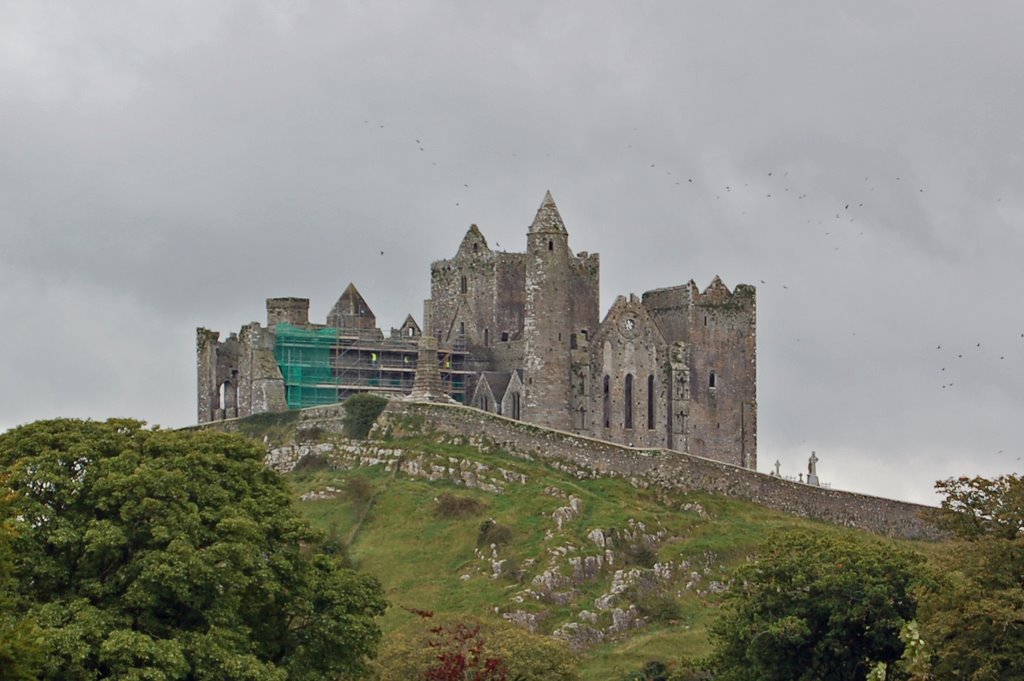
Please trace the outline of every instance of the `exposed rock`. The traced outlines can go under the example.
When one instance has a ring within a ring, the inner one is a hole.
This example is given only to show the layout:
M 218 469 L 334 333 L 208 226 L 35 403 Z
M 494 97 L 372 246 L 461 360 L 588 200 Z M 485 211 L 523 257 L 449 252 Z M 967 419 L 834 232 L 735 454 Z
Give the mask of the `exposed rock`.
M 587 610 L 583 610 L 578 614 L 578 618 L 582 621 L 588 624 L 596 624 L 599 618 L 597 614 Z
M 604 641 L 604 632 L 586 625 L 574 622 L 570 622 L 563 625 L 554 631 L 552 636 L 561 640 L 566 641 L 570 649 L 575 652 L 579 652 L 589 647 L 600 643 Z
M 500 560 L 493 560 L 491 564 L 491 578 L 496 579 L 506 575 L 509 573 L 512 565 L 508 559 L 502 559 Z
M 552 518 L 555 522 L 558 530 L 563 529 L 563 524 L 575 519 L 582 513 L 582 500 L 574 495 L 570 495 L 568 505 L 556 509 L 552 514 Z
M 587 538 L 600 548 L 605 548 L 608 541 L 603 530 L 599 528 L 595 528 L 588 533 Z
M 620 608 L 616 608 L 612 610 L 612 625 L 608 628 L 609 633 L 616 634 L 621 634 L 633 628 L 645 626 L 646 622 L 641 618 L 635 605 L 630 605 L 628 609 L 624 610 Z
M 547 570 L 534 577 L 531 583 L 535 587 L 539 588 L 540 590 L 550 592 L 554 590 L 572 585 L 571 579 L 561 574 L 554 570 Z
M 546 613 L 531 613 L 520 610 L 515 611 L 502 614 L 502 618 L 535 634 L 538 630 L 540 621 L 546 617 Z
M 595 556 L 573 557 L 568 560 L 569 565 L 572 570 L 572 579 L 575 584 L 581 584 L 596 579 L 602 570 L 604 562 L 603 556 L 599 555 Z
M 329 486 L 328 486 L 321 490 L 315 490 L 305 493 L 299 497 L 301 501 L 305 501 L 329 499 L 338 497 L 341 493 L 339 489 Z

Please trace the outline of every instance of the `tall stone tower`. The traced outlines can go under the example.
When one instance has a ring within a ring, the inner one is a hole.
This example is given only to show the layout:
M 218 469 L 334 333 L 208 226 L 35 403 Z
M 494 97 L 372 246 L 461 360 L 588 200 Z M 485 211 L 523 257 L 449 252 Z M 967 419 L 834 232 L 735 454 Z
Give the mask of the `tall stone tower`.
M 571 381 L 571 351 L 579 333 L 585 336 L 597 328 L 599 305 L 599 265 L 597 256 L 584 253 L 575 256 L 569 248 L 567 230 L 551 195 L 547 192 L 527 235 L 527 250 L 524 324 L 523 328 L 525 397 L 522 418 L 535 424 L 569 431 L 573 428 Z

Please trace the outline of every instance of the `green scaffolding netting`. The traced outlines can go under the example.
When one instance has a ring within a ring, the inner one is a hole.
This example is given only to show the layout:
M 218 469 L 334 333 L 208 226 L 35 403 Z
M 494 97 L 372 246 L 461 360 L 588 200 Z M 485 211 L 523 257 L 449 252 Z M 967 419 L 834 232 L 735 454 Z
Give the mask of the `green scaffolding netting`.
M 413 386 L 414 374 L 408 370 L 415 367 L 416 357 L 414 350 L 380 346 L 355 342 L 353 338 L 339 336 L 339 330 L 334 328 L 307 329 L 281 322 L 275 326 L 274 357 L 284 379 L 286 404 L 290 410 L 337 403 L 351 393 L 378 389 L 389 392 L 410 392 Z M 449 358 L 441 371 L 442 380 L 454 399 L 464 403 L 465 378 L 456 371 L 449 371 L 453 361 Z
M 302 329 L 287 323 L 280 323 L 275 326 L 276 340 L 274 350 L 274 357 L 284 378 L 286 402 L 289 409 L 294 409 L 336 403 L 338 399 L 337 378 L 331 367 L 332 351 L 338 345 L 338 330 L 330 328 L 320 329 Z

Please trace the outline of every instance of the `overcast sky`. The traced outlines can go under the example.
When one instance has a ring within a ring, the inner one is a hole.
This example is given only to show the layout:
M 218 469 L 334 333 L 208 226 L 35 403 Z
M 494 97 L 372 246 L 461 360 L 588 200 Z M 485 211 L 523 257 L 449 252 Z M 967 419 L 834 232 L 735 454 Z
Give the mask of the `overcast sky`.
M 267 296 L 309 296 L 313 321 L 321 321 L 350 280 L 360 289 L 385 331 L 411 313 L 421 322 L 431 261 L 452 256 L 470 223 L 478 224 L 494 249 L 524 250 L 526 228 L 550 188 L 569 230 L 572 249 L 601 253 L 603 311 L 619 295 L 696 281 L 703 289 L 717 273 L 729 285 L 752 283 L 758 290 L 759 468 L 797 475 L 815 449 L 820 477 L 840 488 L 934 504 L 933 481 L 950 476 L 1022 472 L 1024 396 L 1024 42 L 1024 4 L 1014 1 L 560 2 L 59 2 L 4 0 L 0 13 L 0 430 L 40 418 L 131 416 L 168 427 L 195 423 L 195 327 L 229 331 L 264 316 Z

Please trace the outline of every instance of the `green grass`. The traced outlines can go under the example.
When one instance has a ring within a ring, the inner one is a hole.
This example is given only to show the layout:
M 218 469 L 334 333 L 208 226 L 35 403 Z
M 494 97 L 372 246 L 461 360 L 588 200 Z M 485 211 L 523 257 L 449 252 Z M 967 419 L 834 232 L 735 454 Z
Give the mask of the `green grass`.
M 314 527 L 349 543 L 346 553 L 356 568 L 378 577 L 392 606 L 380 621 L 386 637 L 419 619 L 404 607 L 446 614 L 496 618 L 513 610 L 547 614 L 539 626 L 545 634 L 577 618 L 582 609 L 598 612 L 593 599 L 608 592 L 614 570 L 632 567 L 619 562 L 603 572 L 597 580 L 579 585 L 576 602 L 558 606 L 526 598 L 517 602 L 534 577 L 549 567 L 553 549 L 574 546 L 568 556 L 591 556 L 605 553 L 586 537 L 595 528 L 622 533 L 634 521 L 643 523 L 648 534 L 664 531 L 666 538 L 655 548 L 657 561 L 687 562 L 653 599 L 676 599 L 677 619 L 653 622 L 619 639 L 591 648 L 580 657 L 584 679 L 618 679 L 654 659 L 674 664 L 684 657 L 699 657 L 709 652 L 708 627 L 719 611 L 724 597 L 704 591 L 711 580 L 727 582 L 731 572 L 748 558 L 770 531 L 791 528 L 813 528 L 820 532 L 855 533 L 859 531 L 794 517 L 741 500 L 695 493 L 670 495 L 650 489 L 636 489 L 622 478 L 578 479 L 540 462 L 517 458 L 495 447 L 478 448 L 423 432 L 386 443 L 405 452 L 406 459 L 419 456 L 448 466 L 447 457 L 486 464 L 495 478 L 498 467 L 526 475 L 527 483 L 506 482 L 502 495 L 472 490 L 447 482 L 433 482 L 387 471 L 380 465 L 351 471 L 326 469 L 298 473 L 287 476 L 295 497 L 330 486 L 343 491 L 334 499 L 300 502 L 297 506 Z M 484 560 L 476 553 L 480 524 L 489 518 L 512 529 L 512 542 L 500 548 L 498 556 L 524 568 L 523 581 L 490 577 L 489 546 Z M 478 500 L 484 504 L 479 513 L 457 518 L 440 517 L 435 499 L 445 492 Z M 364 476 L 373 486 L 373 496 L 366 506 L 345 496 L 345 480 L 354 475 Z M 569 494 L 582 499 L 582 514 L 557 531 L 551 515 L 556 508 L 567 505 Z M 259 424 L 272 431 L 274 441 L 287 440 L 297 422 L 286 418 Z M 701 572 L 700 593 L 684 589 L 692 571 Z M 934 544 L 892 542 L 928 553 L 938 550 Z M 243 431 L 262 440 L 258 425 L 250 425 Z M 685 504 L 699 504 L 705 513 L 681 509 Z M 600 613 L 599 627 L 610 623 L 610 614 Z M 544 492 L 549 487 L 560 489 L 564 497 Z M 563 556 L 558 563 L 565 574 L 569 569 Z

